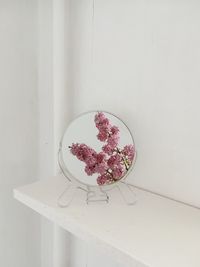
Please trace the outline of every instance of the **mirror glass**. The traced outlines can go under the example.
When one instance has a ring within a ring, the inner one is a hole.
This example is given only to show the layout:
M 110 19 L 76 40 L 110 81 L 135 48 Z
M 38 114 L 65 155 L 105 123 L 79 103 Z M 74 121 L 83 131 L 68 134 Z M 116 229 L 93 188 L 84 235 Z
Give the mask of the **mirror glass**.
M 71 122 L 66 131 L 61 142 L 61 151 L 62 163 L 64 171 L 71 180 L 75 179 L 83 184 L 93 186 L 105 186 L 113 184 L 126 177 L 132 168 L 136 155 L 134 141 L 131 132 L 121 119 L 110 113 L 102 111 L 91 111 L 93 112 L 88 112 L 81 115 Z

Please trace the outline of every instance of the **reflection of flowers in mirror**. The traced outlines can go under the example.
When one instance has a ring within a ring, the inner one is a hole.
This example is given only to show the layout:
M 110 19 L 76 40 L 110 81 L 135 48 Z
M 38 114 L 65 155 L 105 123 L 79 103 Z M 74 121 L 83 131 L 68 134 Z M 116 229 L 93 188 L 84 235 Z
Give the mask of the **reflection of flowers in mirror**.
M 94 120 L 96 127 L 98 130 L 97 139 L 105 144 L 102 147 L 102 151 L 98 153 L 94 149 L 90 147 L 85 144 L 74 143 L 69 147 L 72 154 L 78 159 L 86 164 L 85 171 L 89 177 L 90 176 L 96 173 L 99 174 L 97 181 L 97 185 L 106 185 L 111 184 L 123 178 L 126 173 L 129 170 L 135 156 L 135 149 L 133 144 L 126 145 L 124 148 L 120 149 L 118 146 L 120 138 L 120 131 L 118 127 L 111 124 L 109 120 L 103 112 L 98 112 L 95 116 Z

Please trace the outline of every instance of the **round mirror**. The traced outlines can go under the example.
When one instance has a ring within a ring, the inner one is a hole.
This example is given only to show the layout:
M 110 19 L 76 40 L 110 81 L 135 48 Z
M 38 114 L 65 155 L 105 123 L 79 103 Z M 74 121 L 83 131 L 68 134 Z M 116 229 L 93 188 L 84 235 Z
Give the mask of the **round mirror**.
M 102 111 L 92 111 L 81 115 L 71 122 L 66 131 L 61 142 L 60 156 L 62 160 L 62 168 L 68 178 L 72 180 L 74 179 L 85 185 L 94 186 L 107 186 L 115 183 L 126 177 L 132 168 L 136 155 L 134 141 L 129 129 L 119 118 L 110 113 Z

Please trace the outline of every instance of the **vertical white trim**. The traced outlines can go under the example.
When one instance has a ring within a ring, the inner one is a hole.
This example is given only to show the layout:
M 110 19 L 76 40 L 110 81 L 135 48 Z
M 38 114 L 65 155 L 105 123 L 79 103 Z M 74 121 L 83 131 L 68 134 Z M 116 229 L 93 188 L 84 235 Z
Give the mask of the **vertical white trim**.
M 59 171 L 57 159 L 57 152 L 59 148 L 59 143 L 62 136 L 66 127 L 67 123 L 69 119 L 69 112 L 70 108 L 69 104 L 70 102 L 68 98 L 69 94 L 68 81 L 68 41 L 69 19 L 69 0 L 53 0 L 53 91 L 54 123 L 54 171 L 56 175 Z M 55 225 L 54 232 L 54 267 L 65 267 L 69 266 L 69 249 L 70 251 L 69 233 L 56 226 Z
M 39 175 L 40 179 L 46 178 L 53 174 L 54 151 L 53 150 L 53 95 L 52 70 L 52 2 L 48 0 L 38 0 L 38 87 L 39 109 Z M 41 218 L 41 267 L 53 267 L 53 233 L 54 225 L 46 219 Z
M 69 109 L 68 90 L 67 86 L 68 82 L 68 32 L 69 10 L 69 0 L 38 0 L 38 84 L 39 106 L 39 152 L 40 180 L 49 176 L 56 175 L 59 171 L 57 163 L 57 153 L 60 139 L 67 124 L 69 117 Z M 58 227 L 49 222 L 45 219 L 41 219 L 42 236 L 41 237 L 41 267 L 67 267 L 69 262 L 69 234 Z
M 60 140 L 63 134 L 69 119 L 70 103 L 69 99 L 68 76 L 68 45 L 69 17 L 69 0 L 53 0 L 53 91 L 54 123 L 54 148 L 56 152 L 58 149 Z M 55 171 L 58 171 L 57 154 L 55 154 Z

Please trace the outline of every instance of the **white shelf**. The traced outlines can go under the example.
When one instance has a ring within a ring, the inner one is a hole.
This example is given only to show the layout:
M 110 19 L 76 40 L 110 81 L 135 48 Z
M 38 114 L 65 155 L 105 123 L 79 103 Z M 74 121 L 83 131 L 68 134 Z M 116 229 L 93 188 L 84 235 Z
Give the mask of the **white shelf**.
M 122 201 L 118 191 L 114 190 L 111 192 L 111 200 L 109 204 L 101 205 L 85 205 L 85 194 L 80 191 L 68 208 L 60 208 L 57 204 L 57 198 L 67 186 L 67 182 L 65 178 L 61 176 L 50 179 L 37 182 L 14 190 L 14 196 L 21 202 L 62 227 L 73 234 L 87 241 L 93 242 L 97 245 L 107 249 L 109 253 L 114 255 L 116 259 L 123 261 L 124 265 L 128 264 L 135 267 L 200 267 L 200 211 L 196 209 L 156 195 L 139 190 L 135 190 L 138 196 L 138 202 L 132 206 L 128 206 Z

